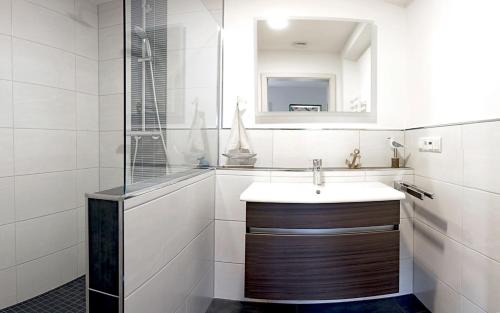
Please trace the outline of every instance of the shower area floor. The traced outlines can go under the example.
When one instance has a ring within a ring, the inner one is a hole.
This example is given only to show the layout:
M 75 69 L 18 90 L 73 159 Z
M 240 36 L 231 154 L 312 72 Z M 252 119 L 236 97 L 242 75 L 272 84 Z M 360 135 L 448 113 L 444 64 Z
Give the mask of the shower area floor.
M 51 291 L 11 307 L 1 310 L 0 313 L 85 313 L 86 309 L 85 290 L 85 277 L 83 276 Z
M 430 313 L 414 295 L 396 297 L 374 300 L 343 303 L 300 305 L 244 302 L 218 299 L 214 299 L 207 313 L 350 313 Z M 81 277 L 60 287 L 39 296 L 8 308 L 0 310 L 0 313 L 85 313 L 86 309 L 85 294 L 85 278 Z

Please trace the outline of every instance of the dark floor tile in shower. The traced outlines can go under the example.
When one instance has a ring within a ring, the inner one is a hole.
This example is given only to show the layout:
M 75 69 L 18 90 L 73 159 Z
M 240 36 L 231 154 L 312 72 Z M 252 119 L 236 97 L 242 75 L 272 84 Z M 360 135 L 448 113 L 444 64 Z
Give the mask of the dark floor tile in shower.
M 85 280 L 83 276 L 79 278 L 51 291 L 11 307 L 1 310 L 0 313 L 85 313 L 85 308 L 86 304 L 85 297 Z
M 260 303 L 256 302 L 247 302 L 235 301 L 219 299 L 214 299 L 206 313 L 297 313 L 297 305 L 287 304 Z

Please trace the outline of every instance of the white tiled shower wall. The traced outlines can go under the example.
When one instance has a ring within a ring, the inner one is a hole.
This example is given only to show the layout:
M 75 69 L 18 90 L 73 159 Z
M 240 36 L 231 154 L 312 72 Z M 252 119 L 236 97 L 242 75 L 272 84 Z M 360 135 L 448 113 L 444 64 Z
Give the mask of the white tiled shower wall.
M 500 312 L 500 306 L 500 205 L 500 146 L 500 121 L 411 130 L 405 132 L 405 141 L 407 145 L 408 165 L 414 168 L 416 184 L 436 194 L 436 200 L 415 201 L 414 262 L 414 291 L 418 298 L 434 313 L 448 312 L 453 313 Z M 442 153 L 431 153 L 419 152 L 417 144 L 420 136 L 442 136 L 443 148 Z
M 100 175 L 101 191 L 123 185 L 124 179 L 124 156 L 125 152 L 123 131 L 124 127 L 124 93 L 123 48 L 123 0 L 114 0 L 98 5 L 99 29 L 99 101 L 100 145 Z
M 84 196 L 84 192 L 97 190 L 99 186 L 98 63 L 98 28 L 97 7 L 84 0 L 50 1 L 28 0 L 0 0 L 0 205 L 0 308 L 9 306 L 37 295 L 84 274 Z

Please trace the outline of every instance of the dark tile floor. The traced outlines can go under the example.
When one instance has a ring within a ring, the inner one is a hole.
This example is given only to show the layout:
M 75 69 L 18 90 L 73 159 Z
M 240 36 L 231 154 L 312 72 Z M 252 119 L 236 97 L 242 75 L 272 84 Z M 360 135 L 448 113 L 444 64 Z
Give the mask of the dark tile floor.
M 284 304 L 257 303 L 233 301 L 218 299 L 213 300 L 207 313 L 430 313 L 414 295 L 403 296 L 383 299 L 341 303 L 300 305 Z
M 232 301 L 219 299 L 214 299 L 207 313 L 427 313 L 429 312 L 416 297 L 412 295 L 404 296 L 377 300 L 361 301 L 345 303 L 305 305 L 276 304 Z M 21 303 L 12 307 L 0 310 L 0 313 L 85 313 L 85 281 L 83 276 L 65 285 L 37 297 Z
M 85 280 L 83 276 L 79 278 L 51 291 L 11 307 L 1 310 L 0 313 L 85 313 Z

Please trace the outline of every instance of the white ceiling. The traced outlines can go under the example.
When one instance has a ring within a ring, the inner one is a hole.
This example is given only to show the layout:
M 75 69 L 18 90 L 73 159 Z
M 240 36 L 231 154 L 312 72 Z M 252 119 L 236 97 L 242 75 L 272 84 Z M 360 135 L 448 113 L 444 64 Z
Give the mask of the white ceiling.
M 358 24 L 357 22 L 346 21 L 320 20 L 290 20 L 288 28 L 281 30 L 274 30 L 269 27 L 265 21 L 258 21 L 258 50 L 296 50 L 306 49 L 310 51 L 320 52 L 339 53 L 341 52 L 346 42 Z M 293 45 L 294 42 L 307 42 L 307 48 L 298 48 Z

